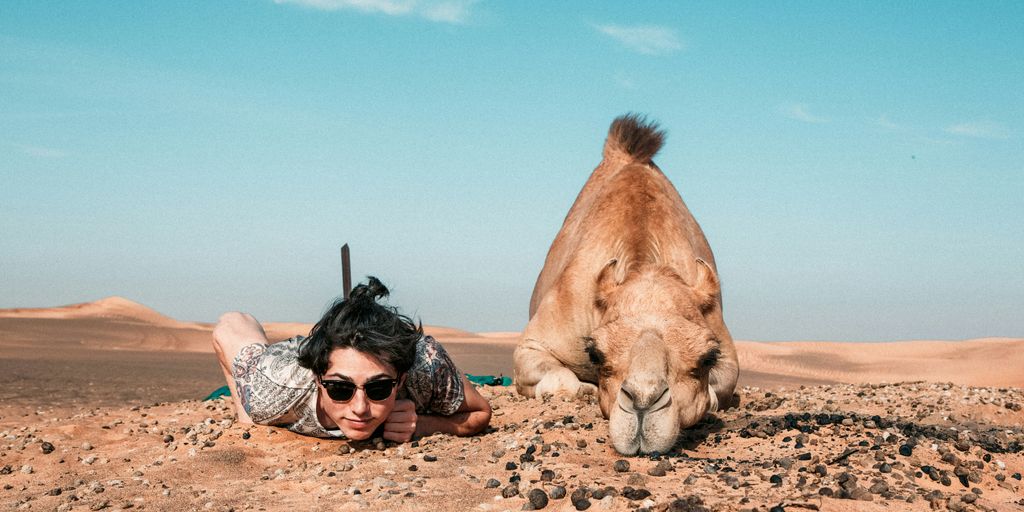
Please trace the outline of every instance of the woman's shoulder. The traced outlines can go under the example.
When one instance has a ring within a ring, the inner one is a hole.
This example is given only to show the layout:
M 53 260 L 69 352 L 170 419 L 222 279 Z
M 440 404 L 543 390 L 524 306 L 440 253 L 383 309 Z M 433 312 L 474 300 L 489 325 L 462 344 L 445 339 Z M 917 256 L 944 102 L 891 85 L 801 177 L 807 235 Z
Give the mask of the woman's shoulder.
M 260 369 L 264 376 L 277 385 L 288 388 L 308 388 L 314 384 L 314 379 L 311 371 L 298 365 L 298 355 L 300 347 L 305 340 L 304 336 L 297 336 L 268 345 L 260 362 Z
M 464 398 L 461 373 L 440 343 L 430 336 L 423 336 L 417 344 L 415 361 L 407 376 L 405 388 L 409 398 L 416 403 L 418 412 L 445 415 L 451 415 L 460 406 Z

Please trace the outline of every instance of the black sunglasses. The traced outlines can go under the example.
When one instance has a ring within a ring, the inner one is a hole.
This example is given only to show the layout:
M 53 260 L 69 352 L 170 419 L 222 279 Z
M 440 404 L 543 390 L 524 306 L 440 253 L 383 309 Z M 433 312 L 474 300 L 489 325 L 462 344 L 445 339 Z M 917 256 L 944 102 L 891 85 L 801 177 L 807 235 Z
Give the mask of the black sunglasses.
M 352 399 L 355 393 L 356 389 L 363 389 L 367 398 L 372 401 L 381 401 L 385 400 L 391 396 L 398 381 L 395 379 L 381 379 L 369 382 L 360 387 L 351 381 L 337 380 L 320 380 L 321 384 L 324 388 L 331 399 L 338 402 L 346 402 Z

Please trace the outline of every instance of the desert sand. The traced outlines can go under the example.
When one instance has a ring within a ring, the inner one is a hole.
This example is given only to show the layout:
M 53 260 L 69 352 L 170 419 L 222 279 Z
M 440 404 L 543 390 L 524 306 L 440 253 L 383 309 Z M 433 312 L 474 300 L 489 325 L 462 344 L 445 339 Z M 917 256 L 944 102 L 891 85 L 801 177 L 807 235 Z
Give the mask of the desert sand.
M 741 372 L 738 406 L 715 414 L 686 432 L 672 453 L 623 459 L 606 443 L 607 427 L 594 400 L 522 399 L 509 388 L 483 388 L 495 409 L 491 430 L 476 437 L 429 436 L 412 444 L 352 443 L 304 438 L 280 429 L 235 424 L 232 408 L 223 400 L 199 401 L 224 382 L 209 345 L 211 324 L 175 320 L 127 299 L 113 297 L 64 307 L 0 310 L 0 502 L 14 510 L 279 510 L 297 508 L 320 510 L 520 510 L 525 507 L 561 510 L 768 510 L 778 506 L 785 510 L 1024 510 L 1021 476 L 1024 466 L 1024 339 L 928 340 L 885 343 L 799 342 L 737 342 Z M 427 332 L 441 340 L 462 370 L 476 374 L 509 374 L 518 333 L 473 333 L 453 328 L 428 326 Z M 268 334 L 276 340 L 308 332 L 309 324 L 267 323 Z

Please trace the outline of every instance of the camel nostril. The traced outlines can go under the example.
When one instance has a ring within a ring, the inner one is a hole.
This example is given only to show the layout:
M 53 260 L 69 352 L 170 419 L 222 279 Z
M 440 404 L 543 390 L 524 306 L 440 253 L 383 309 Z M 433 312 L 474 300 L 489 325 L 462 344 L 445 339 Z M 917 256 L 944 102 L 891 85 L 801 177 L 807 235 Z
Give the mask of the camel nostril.
M 619 402 L 631 408 L 633 407 L 635 401 L 633 395 L 627 388 L 625 384 L 620 387 L 620 393 Z
M 637 412 L 644 412 L 663 402 L 669 390 L 667 384 L 660 384 L 652 386 L 646 386 L 643 388 L 625 382 L 620 389 L 621 393 L 620 399 L 633 410 Z

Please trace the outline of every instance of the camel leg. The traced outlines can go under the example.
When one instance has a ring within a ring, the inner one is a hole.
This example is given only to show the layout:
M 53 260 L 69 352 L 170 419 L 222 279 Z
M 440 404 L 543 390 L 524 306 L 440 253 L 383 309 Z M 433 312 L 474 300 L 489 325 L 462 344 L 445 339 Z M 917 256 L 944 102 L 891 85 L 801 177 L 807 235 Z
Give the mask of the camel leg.
M 516 348 L 514 356 L 515 382 L 519 393 L 528 397 L 541 397 L 545 394 L 564 394 L 575 396 L 586 394 L 596 394 L 597 390 L 596 386 L 590 383 L 581 382 L 574 372 L 566 367 L 547 350 L 535 341 L 527 340 Z

